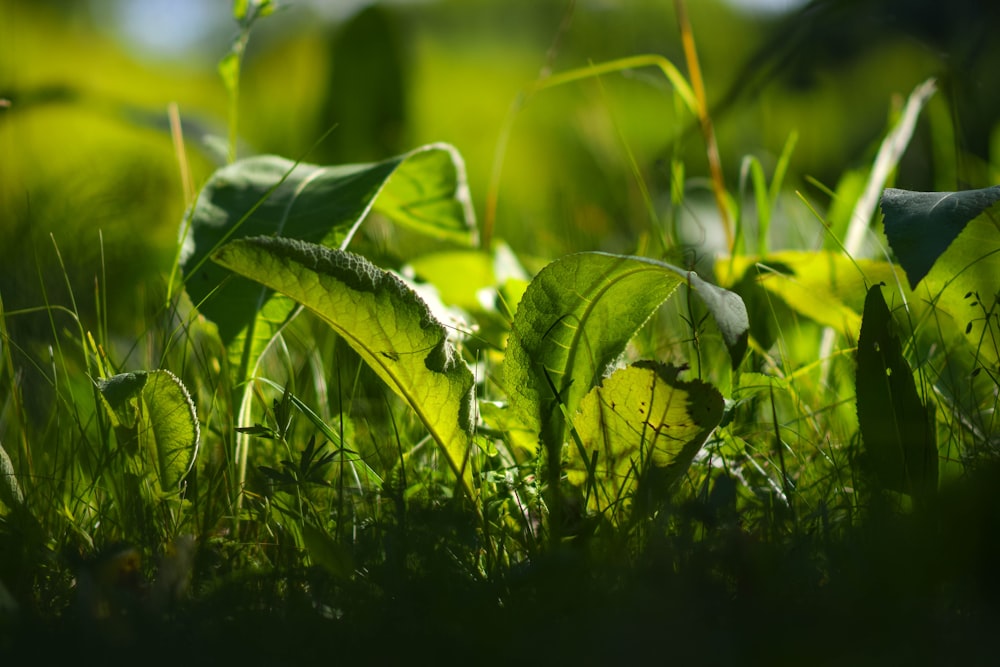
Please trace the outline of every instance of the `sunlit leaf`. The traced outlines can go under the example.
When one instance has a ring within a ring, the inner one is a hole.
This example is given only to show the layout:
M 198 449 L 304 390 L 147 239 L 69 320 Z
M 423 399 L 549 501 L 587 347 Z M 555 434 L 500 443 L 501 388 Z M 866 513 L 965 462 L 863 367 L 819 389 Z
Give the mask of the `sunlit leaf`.
M 623 501 L 631 501 L 636 489 L 647 495 L 665 494 L 684 474 L 712 431 L 721 421 L 724 405 L 723 397 L 713 386 L 698 380 L 680 381 L 677 367 L 642 362 L 615 372 L 585 396 L 573 424 L 582 443 L 582 448 L 570 446 L 566 469 L 569 482 L 581 486 L 587 485 L 592 473 L 594 483 L 588 495 L 590 509 L 601 512 L 609 510 L 612 517 L 622 517 L 626 508 L 618 505 Z
M 1000 247 L 997 243 L 997 230 L 988 216 L 980 216 L 969 224 L 961 235 L 946 251 L 920 284 L 919 290 L 911 290 L 903 283 L 899 267 L 885 261 L 849 258 L 839 251 L 784 251 L 771 254 L 760 260 L 750 257 L 720 260 L 715 267 L 722 283 L 732 285 L 747 279 L 754 281 L 795 311 L 854 340 L 860 330 L 864 299 L 870 285 L 881 282 L 896 286 L 907 303 L 915 332 L 928 345 L 944 343 L 952 352 L 952 358 L 959 353 L 973 355 L 994 366 L 999 362 L 996 346 L 979 345 L 977 339 L 966 335 L 967 324 L 975 314 L 964 295 L 972 293 L 991 294 L 996 290 L 996 276 L 1000 274 Z M 749 307 L 755 315 L 754 328 L 761 327 L 765 318 L 774 319 L 774 306 L 743 290 Z
M 511 445 L 516 454 L 524 452 L 533 457 L 537 453 L 538 439 L 538 433 L 526 427 L 520 415 L 516 414 L 508 405 L 487 401 L 479 401 L 477 407 L 484 422 L 492 428 L 504 434 L 505 441 Z
M 1000 200 L 1000 185 L 988 188 L 956 192 L 914 192 L 887 187 L 882 196 L 882 209 L 884 216 L 885 232 L 892 249 L 907 275 L 911 288 L 915 287 L 927 274 L 938 259 L 973 219 Z
M 295 303 L 207 261 L 210 254 L 227 240 L 265 234 L 287 237 L 344 248 L 373 206 L 395 221 L 440 238 L 471 244 L 476 234 L 461 158 L 449 145 L 433 144 L 376 164 L 320 167 L 271 156 L 249 158 L 218 170 L 206 184 L 193 211 L 181 261 L 188 292 L 203 315 L 216 324 L 229 355 L 237 384 L 245 379 L 270 340 L 295 312 Z
M 147 450 L 156 462 L 161 488 L 165 491 L 176 490 L 195 462 L 199 450 L 200 430 L 194 404 L 182 382 L 173 374 L 165 370 L 150 371 L 143 393 L 143 401 L 147 410 L 149 429 L 145 443 Z
M 866 299 L 857 357 L 857 406 L 860 429 L 865 453 L 864 464 L 881 488 L 911 495 L 918 501 L 924 501 L 936 493 L 938 478 L 938 458 L 933 404 L 926 408 L 918 395 L 912 372 L 903 355 L 901 343 L 879 285 L 869 289 Z
M 126 372 L 96 382 L 97 387 L 121 442 L 131 455 L 141 455 L 156 473 L 161 489 L 165 491 L 176 490 L 197 459 L 200 440 L 200 429 L 194 404 L 182 382 L 171 372 L 164 370 Z
M 890 282 L 893 278 L 893 266 L 887 262 L 861 259 L 853 260 L 840 252 L 826 251 L 784 251 L 770 254 L 763 258 L 741 257 L 732 261 L 725 259 L 718 262 L 716 267 L 725 284 L 733 284 L 744 277 L 748 277 L 782 300 L 795 311 L 825 326 L 831 327 L 851 339 L 855 338 L 860 327 L 863 298 L 868 284 L 881 281 Z M 768 303 L 760 304 L 751 302 L 747 304 L 760 317 L 773 318 L 773 309 Z M 733 273 L 727 273 L 731 266 Z
M 628 341 L 679 285 L 690 279 L 696 290 L 708 297 L 706 303 L 724 330 L 724 339 L 735 344 L 731 351 L 735 362 L 741 355 L 748 329 L 745 309 L 740 298 L 695 279 L 693 273 L 651 259 L 598 253 L 580 253 L 562 258 L 544 268 L 528 287 L 515 315 L 505 362 L 505 381 L 512 407 L 523 414 L 527 424 L 539 431 L 543 441 L 552 447 L 560 447 L 564 439 L 565 413 L 572 415 L 577 410 L 584 395 L 600 382 L 623 351 Z
M 425 303 L 397 277 L 376 267 L 361 256 L 295 240 L 272 237 L 258 237 L 230 242 L 212 256 L 220 265 L 280 292 L 311 310 L 334 329 L 361 357 L 384 382 L 410 405 L 441 449 L 449 465 L 467 493 L 472 494 L 471 473 L 467 458 L 471 444 L 471 408 L 473 375 L 447 340 L 445 328 L 433 318 Z

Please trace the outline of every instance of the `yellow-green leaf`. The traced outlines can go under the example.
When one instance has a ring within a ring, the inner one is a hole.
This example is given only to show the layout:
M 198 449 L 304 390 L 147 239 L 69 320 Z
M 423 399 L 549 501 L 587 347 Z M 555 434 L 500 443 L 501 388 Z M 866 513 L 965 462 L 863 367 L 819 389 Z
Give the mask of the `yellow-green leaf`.
M 684 475 L 694 458 L 723 416 L 724 402 L 721 394 L 712 386 L 699 380 L 683 381 L 678 379 L 678 368 L 650 362 L 641 362 L 615 372 L 584 397 L 574 423 L 582 446 L 570 447 L 566 471 L 570 483 L 589 488 L 589 508 L 595 511 L 608 512 L 618 520 L 624 518 L 636 492 L 665 493 Z
M 375 266 L 362 257 L 348 252 L 280 237 L 256 237 L 231 242 L 215 253 L 213 259 L 225 268 L 254 280 L 289 297 L 312 311 L 336 331 L 390 388 L 410 405 L 441 449 L 452 470 L 468 495 L 472 497 L 472 478 L 467 459 L 471 445 L 472 373 L 448 341 L 445 328 L 433 317 L 426 304 L 397 277 Z

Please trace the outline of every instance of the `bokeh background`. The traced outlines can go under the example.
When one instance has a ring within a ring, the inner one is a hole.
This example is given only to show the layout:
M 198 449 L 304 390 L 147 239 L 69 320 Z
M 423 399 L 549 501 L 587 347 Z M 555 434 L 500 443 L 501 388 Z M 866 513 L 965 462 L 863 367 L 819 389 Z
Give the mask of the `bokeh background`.
M 667 80 L 655 68 L 629 71 L 546 90 L 521 101 L 503 145 L 503 125 L 521 91 L 541 75 L 645 53 L 661 54 L 686 73 L 674 5 L 670 0 L 458 0 L 381 2 L 296 0 L 256 24 L 246 52 L 239 103 L 239 155 L 273 153 L 321 164 L 375 161 L 429 142 L 450 141 L 465 156 L 477 216 L 484 220 L 493 167 L 502 155 L 494 234 L 523 257 L 546 259 L 577 250 L 635 251 L 645 234 L 676 224 L 694 253 L 712 254 L 718 247 L 718 232 L 708 182 L 704 143 L 692 116 L 679 107 Z M 110 328 L 128 337 L 142 332 L 144 313 L 156 306 L 175 256 L 179 228 L 192 194 L 225 158 L 227 96 L 216 69 L 238 31 L 224 0 L 1 0 L 0 10 L 0 152 L 0 296 L 7 311 L 72 302 L 86 319 L 96 313 L 95 279 L 107 288 Z M 816 247 L 824 241 L 822 223 L 793 192 L 797 191 L 821 213 L 838 204 L 831 195 L 844 178 L 861 179 L 907 93 L 929 76 L 937 77 L 941 88 L 924 114 L 894 182 L 909 189 L 957 189 L 997 183 L 1000 8 L 994 3 L 960 0 L 946 4 L 927 0 L 687 0 L 729 187 L 735 194 L 744 156 L 756 156 L 769 174 L 789 136 L 798 135 L 773 244 L 778 247 Z M 174 103 L 182 120 L 190 183 L 183 181 L 166 111 Z M 52 332 L 46 314 L 10 317 L 10 327 Z M 671 187 L 685 192 L 682 211 L 671 208 Z

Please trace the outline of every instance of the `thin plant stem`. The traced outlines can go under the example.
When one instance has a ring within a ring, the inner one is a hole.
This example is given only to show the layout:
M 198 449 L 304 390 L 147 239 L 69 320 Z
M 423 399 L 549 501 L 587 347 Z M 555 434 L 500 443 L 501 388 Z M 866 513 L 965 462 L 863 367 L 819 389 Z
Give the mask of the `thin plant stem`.
M 735 242 L 732 222 L 726 200 L 726 192 L 717 141 L 708 108 L 704 84 L 697 54 L 695 42 L 684 0 L 675 0 L 675 5 L 685 57 L 687 63 L 691 85 L 696 99 L 696 109 L 706 146 L 713 192 L 722 222 L 729 251 L 733 252 Z

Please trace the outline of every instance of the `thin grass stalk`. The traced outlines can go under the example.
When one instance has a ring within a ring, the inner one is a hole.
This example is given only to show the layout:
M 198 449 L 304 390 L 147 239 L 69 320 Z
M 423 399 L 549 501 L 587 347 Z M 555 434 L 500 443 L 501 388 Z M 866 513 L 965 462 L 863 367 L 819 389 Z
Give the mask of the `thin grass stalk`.
M 190 208 L 195 199 L 195 190 L 191 176 L 189 161 L 186 154 L 183 131 L 178 104 L 172 101 L 168 106 L 168 116 L 172 143 L 178 166 L 184 200 L 186 208 Z
M 696 108 L 706 146 L 713 192 L 722 222 L 730 254 L 734 253 L 734 237 L 733 226 L 726 200 L 726 192 L 717 141 L 708 108 L 707 99 L 692 29 L 684 0 L 674 0 L 675 7 L 691 84 L 696 100 Z

